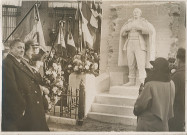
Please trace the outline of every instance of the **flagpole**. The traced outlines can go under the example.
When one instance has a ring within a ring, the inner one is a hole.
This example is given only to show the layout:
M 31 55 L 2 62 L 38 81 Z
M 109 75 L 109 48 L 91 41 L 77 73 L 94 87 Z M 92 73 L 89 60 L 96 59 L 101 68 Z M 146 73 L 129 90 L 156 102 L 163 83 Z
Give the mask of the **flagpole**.
M 35 6 L 37 3 L 40 3 L 38 2 L 36 2 L 26 14 L 18 24 L 16 27 L 5 40 L 3 43 L 6 43 L 7 41 L 10 37 L 17 29 L 27 16 L 32 10 Z
M 80 36 L 79 33 L 80 35 L 80 25 L 81 25 L 83 24 L 79 22 L 82 21 L 79 19 L 81 19 L 80 15 L 81 17 L 80 13 L 79 0 L 78 1 L 78 31 L 79 39 L 78 37 L 79 49 L 80 53 L 82 50 L 82 32 Z
M 78 0 L 78 28 L 79 26 L 78 30 L 78 34 L 80 34 L 80 38 L 79 36 L 80 40 L 80 43 L 79 41 L 80 44 L 79 43 L 80 50 L 81 53 L 83 50 L 83 39 L 82 26 L 82 17 L 80 11 L 80 7 L 81 1 Z M 79 33 L 81 32 L 81 34 Z M 81 31 L 80 30 L 81 28 Z

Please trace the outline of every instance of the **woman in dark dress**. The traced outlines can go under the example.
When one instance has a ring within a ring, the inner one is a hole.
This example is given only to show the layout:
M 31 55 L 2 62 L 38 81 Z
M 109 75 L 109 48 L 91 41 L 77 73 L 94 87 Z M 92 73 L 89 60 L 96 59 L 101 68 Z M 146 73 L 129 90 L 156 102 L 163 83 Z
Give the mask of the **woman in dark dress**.
M 138 117 L 138 121 L 136 130 L 139 131 L 167 131 L 169 130 L 168 125 L 168 120 L 174 116 L 173 113 L 173 105 L 175 94 L 175 87 L 173 81 L 171 81 L 170 77 L 169 64 L 167 60 L 163 58 L 160 57 L 150 63 L 153 65 L 153 70 L 146 80 L 144 88 L 138 97 L 134 106 L 134 114 Z

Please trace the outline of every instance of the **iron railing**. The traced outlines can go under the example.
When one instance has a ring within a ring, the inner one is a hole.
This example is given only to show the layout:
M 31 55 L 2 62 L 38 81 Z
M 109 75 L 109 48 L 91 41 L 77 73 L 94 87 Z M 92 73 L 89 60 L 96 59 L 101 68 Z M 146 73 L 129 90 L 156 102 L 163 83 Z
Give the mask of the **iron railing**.
M 80 87 L 74 90 L 71 88 L 67 88 L 67 89 L 62 95 L 59 100 L 50 114 L 51 115 L 73 119 L 81 119 L 81 121 L 84 117 L 85 100 L 85 88 L 82 80 L 80 83 Z

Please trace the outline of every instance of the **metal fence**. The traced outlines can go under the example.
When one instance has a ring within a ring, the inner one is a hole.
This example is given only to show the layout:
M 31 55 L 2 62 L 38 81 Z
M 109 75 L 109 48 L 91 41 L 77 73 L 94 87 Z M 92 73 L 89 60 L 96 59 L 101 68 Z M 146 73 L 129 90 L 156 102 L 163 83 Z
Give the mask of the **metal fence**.
M 82 119 L 84 116 L 84 109 L 85 99 L 84 101 L 85 95 L 85 90 L 84 85 L 82 80 L 80 83 L 80 84 L 79 88 L 74 90 L 72 88 L 68 88 L 62 95 L 59 100 L 50 114 L 51 115 L 62 117 L 74 119 Z

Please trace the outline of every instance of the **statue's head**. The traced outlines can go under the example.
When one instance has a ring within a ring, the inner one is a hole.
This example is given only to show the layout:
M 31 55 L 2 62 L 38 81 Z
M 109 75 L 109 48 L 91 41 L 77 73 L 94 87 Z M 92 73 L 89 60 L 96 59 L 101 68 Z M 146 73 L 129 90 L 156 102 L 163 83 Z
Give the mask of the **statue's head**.
M 142 14 L 142 13 L 141 9 L 137 8 L 136 7 L 133 11 L 133 15 L 135 19 L 139 18 Z

